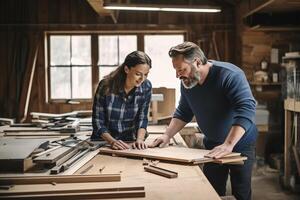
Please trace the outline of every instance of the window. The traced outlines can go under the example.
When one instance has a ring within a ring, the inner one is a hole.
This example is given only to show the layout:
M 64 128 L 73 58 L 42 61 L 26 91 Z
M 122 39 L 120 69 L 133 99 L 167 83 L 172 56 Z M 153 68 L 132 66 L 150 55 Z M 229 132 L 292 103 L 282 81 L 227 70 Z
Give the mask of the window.
M 123 63 L 126 56 L 127 55 L 133 51 L 137 50 L 137 36 L 135 35 L 103 35 L 98 37 L 99 39 L 99 60 L 98 64 L 99 68 L 99 79 L 101 80 L 104 76 L 108 75 L 111 71 L 115 70 L 117 67 Z
M 184 37 L 181 33 L 176 35 L 144 35 L 145 52 L 149 55 L 152 60 L 152 68 L 149 74 L 149 80 L 151 80 L 153 87 L 160 87 L 175 88 L 176 92 L 176 104 L 177 106 L 180 96 L 180 81 L 176 77 L 176 73 L 173 68 L 171 60 L 168 54 L 168 52 L 171 47 L 181 43 L 184 41 Z M 163 74 L 163 79 L 162 77 Z
M 94 93 L 92 90 L 92 85 L 96 85 L 101 79 L 119 66 L 124 62 L 126 55 L 137 50 L 139 45 L 141 51 L 145 51 L 152 59 L 152 68 L 149 74 L 149 79 L 152 83 L 154 87 L 176 88 L 176 102 L 178 102 L 180 93 L 180 84 L 176 77 L 171 61 L 168 55 L 169 48 L 184 41 L 184 37 L 183 33 L 179 34 L 157 34 L 153 35 L 138 33 L 140 34 L 124 34 L 120 35 L 114 34 L 93 34 L 89 33 L 75 34 L 70 33 L 62 34 L 53 33 L 48 35 L 47 39 L 48 53 L 48 69 L 49 93 L 48 99 L 59 102 L 61 100 L 65 101 L 70 99 L 79 100 L 92 100 Z M 93 45 L 93 49 L 91 44 L 99 44 Z
M 50 77 L 50 99 L 92 99 L 92 88 L 91 65 L 91 35 L 50 35 L 50 65 L 49 69 Z

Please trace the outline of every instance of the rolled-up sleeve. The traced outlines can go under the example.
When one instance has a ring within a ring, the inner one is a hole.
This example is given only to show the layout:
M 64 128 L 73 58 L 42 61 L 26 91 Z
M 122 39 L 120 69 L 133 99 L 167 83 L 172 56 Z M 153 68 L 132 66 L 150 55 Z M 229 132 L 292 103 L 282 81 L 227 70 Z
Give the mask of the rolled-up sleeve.
M 252 94 L 250 87 L 246 78 L 243 72 L 238 72 L 240 73 L 236 73 L 229 75 L 224 86 L 225 86 L 225 89 L 227 97 L 231 103 L 234 107 L 234 116 L 232 125 L 238 125 L 244 128 L 245 131 L 247 131 L 255 121 L 255 116 L 256 102 Z
M 192 119 L 194 115 L 187 101 L 185 96 L 184 95 L 182 91 L 181 93 L 181 95 L 178 107 L 177 107 L 173 116 L 173 118 L 176 118 L 181 120 L 187 123 L 189 123 Z M 181 90 L 183 89 L 182 86 L 181 84 Z
M 149 105 L 151 100 L 152 92 L 152 85 L 150 81 L 148 81 L 146 82 L 145 93 L 145 97 L 141 107 L 139 110 L 138 119 L 138 125 L 137 129 L 142 128 L 146 129 L 148 124 L 148 115 Z
M 108 132 L 108 130 L 106 126 L 106 122 L 105 111 L 106 113 L 105 104 L 106 106 L 105 100 L 105 96 L 101 94 L 103 93 L 101 90 L 101 82 L 98 86 L 96 93 L 94 97 L 93 106 L 92 122 L 93 128 L 93 137 L 96 138 L 100 138 L 101 136 L 104 132 Z

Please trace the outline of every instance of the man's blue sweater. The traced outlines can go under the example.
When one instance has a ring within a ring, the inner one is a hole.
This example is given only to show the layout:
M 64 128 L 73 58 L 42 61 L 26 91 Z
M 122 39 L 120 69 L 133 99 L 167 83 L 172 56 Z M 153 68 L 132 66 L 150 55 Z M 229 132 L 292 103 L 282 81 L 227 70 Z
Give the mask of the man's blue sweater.
M 209 149 L 221 144 L 224 142 L 230 130 L 233 125 L 238 125 L 244 128 L 246 132 L 240 140 L 235 146 L 233 150 L 236 151 L 242 150 L 244 146 L 255 143 L 257 133 L 257 129 L 255 123 L 255 112 L 256 102 L 252 94 L 248 83 L 243 71 L 236 66 L 230 63 L 214 61 L 211 61 L 213 65 L 209 70 L 207 77 L 202 85 L 198 85 L 191 89 L 186 89 L 181 83 L 181 98 L 178 106 L 174 114 L 174 118 L 180 119 L 186 122 L 190 122 L 194 115 L 201 130 L 205 136 L 204 144 Z

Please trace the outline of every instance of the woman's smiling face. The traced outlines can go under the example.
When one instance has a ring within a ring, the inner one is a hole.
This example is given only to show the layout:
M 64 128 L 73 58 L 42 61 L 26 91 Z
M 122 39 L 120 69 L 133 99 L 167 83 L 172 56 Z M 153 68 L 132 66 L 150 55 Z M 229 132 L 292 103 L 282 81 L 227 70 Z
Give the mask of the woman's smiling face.
M 148 64 L 138 64 L 133 67 L 129 68 L 126 65 L 125 68 L 125 73 L 127 74 L 126 78 L 126 82 L 128 85 L 129 86 L 134 87 L 138 87 L 146 80 L 150 70 L 150 68 Z

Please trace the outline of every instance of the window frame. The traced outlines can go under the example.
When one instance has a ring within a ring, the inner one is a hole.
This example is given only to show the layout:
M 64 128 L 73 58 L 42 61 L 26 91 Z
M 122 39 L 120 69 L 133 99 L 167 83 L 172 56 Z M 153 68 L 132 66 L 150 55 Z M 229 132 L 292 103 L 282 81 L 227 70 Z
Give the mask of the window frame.
M 178 29 L 176 30 L 140 30 L 124 31 L 120 30 L 114 31 L 44 31 L 45 43 L 45 49 L 44 47 L 45 52 L 44 57 L 45 55 L 45 99 L 46 103 L 68 103 L 68 101 L 73 101 L 85 103 L 90 103 L 93 101 L 94 93 L 95 92 L 99 82 L 99 69 L 100 65 L 98 65 L 99 49 L 98 45 L 99 43 L 98 36 L 113 35 L 137 35 L 137 50 L 144 51 L 144 35 L 174 35 L 183 34 L 184 40 L 188 40 L 188 30 L 184 29 Z M 91 69 L 92 99 L 51 99 L 51 89 L 50 68 L 51 70 L 50 61 L 50 36 L 54 35 L 59 35 L 63 36 L 64 35 L 68 36 L 79 35 L 87 35 L 91 36 Z

